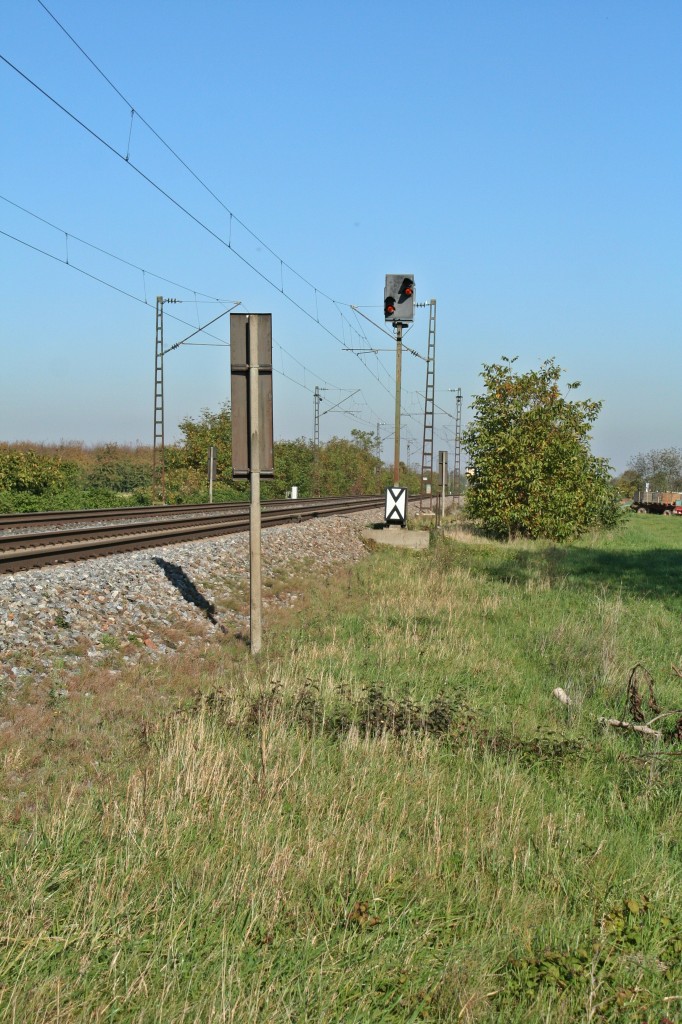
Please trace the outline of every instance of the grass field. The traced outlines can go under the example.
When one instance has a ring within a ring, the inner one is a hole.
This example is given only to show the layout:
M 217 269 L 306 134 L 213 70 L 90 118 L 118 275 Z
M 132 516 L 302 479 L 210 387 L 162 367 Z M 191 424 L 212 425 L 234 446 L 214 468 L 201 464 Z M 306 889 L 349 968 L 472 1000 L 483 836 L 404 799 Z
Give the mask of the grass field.
M 307 597 L 293 617 L 270 620 L 264 653 L 257 662 L 229 638 L 206 653 L 130 670 L 113 684 L 104 674 L 83 676 L 67 702 L 29 701 L 7 712 L 10 725 L 0 735 L 4 765 L 0 906 L 0 1020 L 22 1022 L 364 1022 L 682 1022 L 682 713 L 659 717 L 682 707 L 682 522 L 632 515 L 613 533 L 561 547 L 540 543 L 494 544 L 458 526 L 422 554 L 383 549 Z M 603 717 L 654 722 L 661 739 L 601 726 Z M 551 694 L 558 686 L 572 699 L 566 707 Z

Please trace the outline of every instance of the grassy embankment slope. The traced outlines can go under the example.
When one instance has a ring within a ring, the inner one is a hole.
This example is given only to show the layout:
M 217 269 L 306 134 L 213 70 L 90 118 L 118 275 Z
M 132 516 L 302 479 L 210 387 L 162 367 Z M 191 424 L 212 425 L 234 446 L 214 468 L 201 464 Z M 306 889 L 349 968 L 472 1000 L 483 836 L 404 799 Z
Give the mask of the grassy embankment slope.
M 381 549 L 308 603 L 295 621 L 272 623 L 260 665 L 229 640 L 199 664 L 179 658 L 129 674 L 111 695 L 86 678 L 62 709 L 45 709 L 42 741 L 25 737 L 24 750 L 5 742 L 5 767 L 30 787 L 39 778 L 43 797 L 76 782 L 71 796 L 2 827 L 0 1019 L 22 1021 L 212 1022 L 601 1021 L 638 1022 L 682 1019 L 682 910 L 680 906 L 682 811 L 682 742 L 648 740 L 598 727 L 599 715 L 621 716 L 631 667 L 641 661 L 652 675 L 660 709 L 682 708 L 682 683 L 670 666 L 682 666 L 682 522 L 632 516 L 614 534 L 561 547 L 538 543 L 497 544 L 471 538 L 443 540 L 422 556 Z M 169 715 L 166 709 L 195 685 L 206 695 Z M 574 702 L 566 709 L 551 696 L 556 685 L 568 691 Z M 651 718 L 648 687 L 639 685 L 644 718 Z M 673 716 L 656 723 L 671 733 L 678 719 Z

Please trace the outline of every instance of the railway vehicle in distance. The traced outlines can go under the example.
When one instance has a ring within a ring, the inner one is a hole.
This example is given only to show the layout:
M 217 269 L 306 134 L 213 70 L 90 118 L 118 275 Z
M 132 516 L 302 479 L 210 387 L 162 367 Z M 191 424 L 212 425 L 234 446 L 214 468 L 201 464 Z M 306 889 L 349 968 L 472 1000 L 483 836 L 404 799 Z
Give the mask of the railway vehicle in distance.
M 636 512 L 669 515 L 682 515 L 682 491 L 653 491 L 648 489 L 636 492 L 632 500 L 631 509 Z

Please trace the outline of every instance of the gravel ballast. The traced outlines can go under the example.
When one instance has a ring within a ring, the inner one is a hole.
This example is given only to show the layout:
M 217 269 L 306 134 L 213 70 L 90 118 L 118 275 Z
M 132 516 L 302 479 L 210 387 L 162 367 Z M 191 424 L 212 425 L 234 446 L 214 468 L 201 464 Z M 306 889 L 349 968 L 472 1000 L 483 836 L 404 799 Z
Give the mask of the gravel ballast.
M 16 686 L 47 678 L 57 669 L 74 669 L 80 664 L 112 657 L 130 662 L 149 655 L 159 657 L 185 645 L 193 637 L 209 637 L 214 633 L 248 632 L 248 595 L 249 545 L 248 532 L 165 546 L 0 576 L 0 684 Z M 332 516 L 266 529 L 262 536 L 264 606 L 295 605 L 306 571 L 318 577 L 332 574 L 338 564 L 358 561 L 366 552 L 359 532 L 378 518 L 376 510 L 341 516 Z

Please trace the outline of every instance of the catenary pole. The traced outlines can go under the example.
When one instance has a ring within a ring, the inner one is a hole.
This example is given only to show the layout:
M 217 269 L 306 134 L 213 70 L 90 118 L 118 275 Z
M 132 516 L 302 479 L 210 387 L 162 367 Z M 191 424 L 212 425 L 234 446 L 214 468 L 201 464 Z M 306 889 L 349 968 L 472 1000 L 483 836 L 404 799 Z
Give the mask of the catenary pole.
M 262 635 L 262 583 L 261 560 L 261 517 L 260 494 L 260 436 L 259 409 L 258 316 L 248 316 L 246 324 L 249 372 L 250 484 L 250 645 L 252 654 L 257 654 L 261 651 Z
M 401 392 L 402 343 L 402 332 L 403 324 L 397 321 L 396 325 L 396 384 L 395 417 L 394 458 L 394 463 L 393 482 L 394 486 L 399 486 L 400 467 L 399 463 L 400 457 L 400 438 Z

